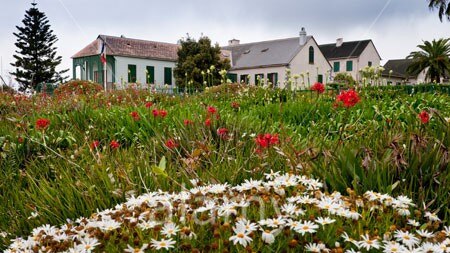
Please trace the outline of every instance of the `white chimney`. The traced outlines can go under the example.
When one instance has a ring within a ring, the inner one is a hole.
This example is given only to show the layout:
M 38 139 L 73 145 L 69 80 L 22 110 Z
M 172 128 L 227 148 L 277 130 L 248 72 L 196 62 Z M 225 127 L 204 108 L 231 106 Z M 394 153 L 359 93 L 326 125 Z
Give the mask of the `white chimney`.
M 299 35 L 300 35 L 299 40 L 299 44 L 302 46 L 306 44 L 307 38 L 307 33 L 304 27 L 302 27 L 300 32 Z
M 341 47 L 343 43 L 343 38 L 338 38 L 336 41 L 336 47 Z
M 228 45 L 231 46 L 239 45 L 240 44 L 240 40 L 236 39 L 232 39 L 228 41 Z

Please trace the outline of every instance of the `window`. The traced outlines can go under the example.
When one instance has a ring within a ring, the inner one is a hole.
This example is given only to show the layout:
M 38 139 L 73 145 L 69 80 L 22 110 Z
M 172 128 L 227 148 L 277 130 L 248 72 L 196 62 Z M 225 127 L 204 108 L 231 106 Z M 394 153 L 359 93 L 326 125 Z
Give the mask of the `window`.
M 368 63 L 369 68 L 370 67 L 372 66 L 372 62 L 370 60 Z
M 323 83 L 323 75 L 319 74 L 317 80 L 317 82 Z
M 164 84 L 172 85 L 172 68 L 168 67 L 165 67 L 164 70 Z
M 98 71 L 94 71 L 94 81 L 95 83 L 99 83 L 100 82 L 99 77 L 99 72 Z
M 135 83 L 137 79 L 136 78 L 136 65 L 128 65 L 128 82 L 131 83 Z
M 278 73 L 269 73 L 268 76 L 268 80 L 274 87 L 277 86 L 278 80 Z
M 248 76 L 247 74 L 243 74 L 245 75 L 240 75 L 240 82 L 243 83 L 248 84 L 249 83 Z
M 154 84 L 155 82 L 155 75 L 154 66 L 147 66 L 146 69 L 146 83 L 149 84 Z
M 264 74 L 255 74 L 255 85 L 263 85 L 264 83 Z
M 314 64 L 314 49 L 311 45 L 309 48 L 309 64 Z
M 340 62 L 334 62 L 333 66 L 333 70 L 335 73 L 340 72 Z
M 232 83 L 236 83 L 237 81 L 237 74 L 229 73 L 228 72 L 227 77 L 231 82 Z
M 353 61 L 347 61 L 346 64 L 346 71 L 353 71 Z

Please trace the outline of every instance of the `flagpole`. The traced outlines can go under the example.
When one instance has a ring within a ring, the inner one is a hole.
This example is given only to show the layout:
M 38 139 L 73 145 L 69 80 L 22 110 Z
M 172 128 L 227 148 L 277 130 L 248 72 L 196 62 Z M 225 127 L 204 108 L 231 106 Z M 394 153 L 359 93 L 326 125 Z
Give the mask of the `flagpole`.
M 107 91 L 107 69 L 106 71 L 107 66 L 107 62 L 106 45 L 106 38 L 105 36 L 105 41 L 103 41 L 104 45 L 104 50 L 105 60 L 103 64 L 104 76 L 103 80 L 104 82 L 104 88 L 106 93 Z

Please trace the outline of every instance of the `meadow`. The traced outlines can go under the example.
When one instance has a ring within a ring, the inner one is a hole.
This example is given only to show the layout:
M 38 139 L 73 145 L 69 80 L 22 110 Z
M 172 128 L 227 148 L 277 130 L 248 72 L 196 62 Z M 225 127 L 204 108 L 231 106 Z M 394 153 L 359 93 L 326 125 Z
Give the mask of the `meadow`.
M 105 93 L 95 84 L 75 81 L 59 88 L 52 97 L 42 94 L 29 97 L 5 93 L 0 94 L 0 248 L 14 253 L 25 248 L 32 252 L 145 252 L 161 250 L 173 252 L 413 252 L 428 252 L 450 252 L 450 176 L 449 167 L 450 101 L 448 93 L 438 91 L 409 94 L 398 87 L 364 87 L 349 91 L 321 90 L 294 91 L 228 84 L 209 88 L 200 93 L 179 95 L 156 93 L 134 89 Z

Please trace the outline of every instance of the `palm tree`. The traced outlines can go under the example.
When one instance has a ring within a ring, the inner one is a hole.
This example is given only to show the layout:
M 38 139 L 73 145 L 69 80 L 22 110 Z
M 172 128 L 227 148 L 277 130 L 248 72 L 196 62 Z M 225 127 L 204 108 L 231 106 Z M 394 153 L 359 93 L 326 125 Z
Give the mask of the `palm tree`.
M 450 21 L 450 1 L 448 0 L 428 0 L 429 2 L 429 7 L 431 10 L 438 9 L 439 19 L 440 17 L 441 22 L 442 22 L 444 14 L 446 16 L 449 21 Z
M 418 51 L 411 52 L 407 59 L 411 59 L 413 60 L 407 70 L 410 74 L 414 74 L 416 75 L 422 71 L 427 69 L 426 77 L 431 79 L 433 81 L 440 82 L 440 78 L 450 71 L 450 39 L 440 39 L 438 40 L 434 40 L 431 42 L 425 40 L 423 44 L 416 46 L 422 50 Z

